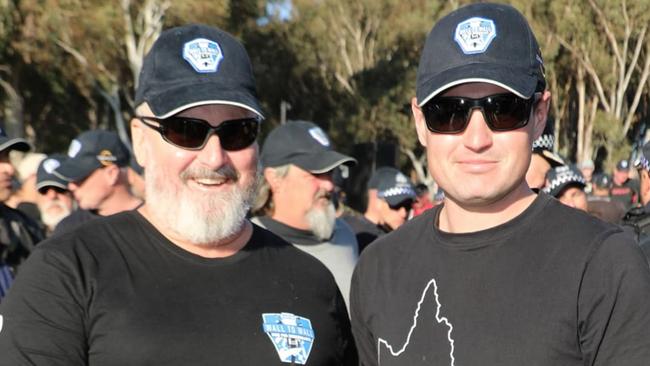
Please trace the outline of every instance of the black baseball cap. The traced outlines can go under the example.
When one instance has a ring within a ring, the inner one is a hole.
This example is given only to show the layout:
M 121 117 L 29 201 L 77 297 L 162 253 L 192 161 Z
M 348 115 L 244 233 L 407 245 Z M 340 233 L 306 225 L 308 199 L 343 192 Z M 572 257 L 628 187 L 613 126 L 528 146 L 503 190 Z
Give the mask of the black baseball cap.
M 62 161 L 66 160 L 66 156 L 62 154 L 54 154 L 49 156 L 40 163 L 37 170 L 36 189 L 40 191 L 42 188 L 49 187 L 55 187 L 67 190 L 67 181 L 56 175 L 54 171 L 61 166 Z
M 370 180 L 377 183 L 377 197 L 386 201 L 391 206 L 396 206 L 408 200 L 415 200 L 416 194 L 414 187 L 406 176 L 396 168 L 388 167 L 383 167 L 376 170 Z
M 541 54 L 537 41 L 528 23 L 521 13 L 511 6 L 503 4 L 479 3 L 462 7 L 452 12 L 438 21 L 427 37 L 418 67 L 416 92 L 418 105 L 422 106 L 431 99 L 451 87 L 468 82 L 484 82 L 500 86 L 525 99 L 530 98 L 536 90 L 542 90 L 546 85 Z
M 55 174 L 69 182 L 79 182 L 91 174 L 95 170 L 105 166 L 115 164 L 121 167 L 129 165 L 130 155 L 129 151 L 116 132 L 104 130 L 91 130 L 82 133 L 72 141 L 68 149 L 67 158 L 63 161 L 59 167 L 54 170 Z
M 548 182 L 547 186 L 543 188 L 544 192 L 557 198 L 566 188 L 573 186 L 583 188 L 586 186 L 586 182 L 582 174 L 575 166 L 571 165 L 570 166 L 564 165 L 566 166 L 560 166 L 549 170 L 546 177 Z
M 156 118 L 166 118 L 192 107 L 210 104 L 226 104 L 242 107 L 262 116 L 261 109 L 257 99 L 255 84 L 251 62 L 242 44 L 229 34 L 219 29 L 205 25 L 193 24 L 169 29 L 161 33 L 144 59 L 135 96 L 135 104 L 139 105 L 146 101 Z
M 619 161 L 616 166 L 616 169 L 622 171 L 628 171 L 630 167 L 630 163 L 629 162 L 627 159 L 623 159 Z
M 9 138 L 3 128 L 0 128 L 0 151 L 4 151 L 8 149 L 11 150 L 16 150 L 26 152 L 30 150 L 31 146 L 28 141 L 22 138 Z
M 612 187 L 613 183 L 612 178 L 607 174 L 603 173 L 599 173 L 599 174 L 594 175 L 592 179 L 592 184 L 597 187 L 600 188 L 606 188 L 608 189 Z
M 312 122 L 304 121 L 289 121 L 273 129 L 265 140 L 260 157 L 263 166 L 271 168 L 289 164 L 293 164 L 314 174 L 319 174 L 328 172 L 344 163 L 349 166 L 356 164 L 356 159 L 333 150 L 329 138 L 321 128 Z

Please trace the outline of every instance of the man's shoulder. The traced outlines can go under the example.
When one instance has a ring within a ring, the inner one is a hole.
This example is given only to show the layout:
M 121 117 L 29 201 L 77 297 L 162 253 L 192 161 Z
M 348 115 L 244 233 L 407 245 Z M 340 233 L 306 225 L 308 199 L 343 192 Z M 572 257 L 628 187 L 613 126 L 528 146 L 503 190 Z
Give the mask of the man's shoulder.
M 63 230 L 59 230 L 58 226 L 54 234 L 42 244 L 43 248 L 56 247 L 69 249 L 78 246 L 88 247 L 91 246 L 105 246 L 106 242 L 110 241 L 114 234 L 121 231 L 128 232 L 132 231 L 136 220 L 135 216 L 132 212 L 128 211 L 109 216 L 103 216 L 95 215 L 89 212 L 77 214 L 81 216 L 72 219 L 75 226 L 65 226 Z M 86 219 L 78 221 L 81 217 L 86 217 Z
M 34 245 L 45 238 L 45 237 L 43 228 L 35 221 L 19 210 L 10 207 L 0 202 L 0 219 L 7 223 L 7 226 L 15 230 L 14 226 L 16 225 L 23 228 L 28 234 Z M 21 237 L 18 232 L 16 237 Z
M 54 233 L 56 235 L 68 232 L 73 230 L 82 224 L 88 221 L 102 217 L 88 210 L 81 209 L 77 209 L 64 218 L 59 222 L 55 228 Z

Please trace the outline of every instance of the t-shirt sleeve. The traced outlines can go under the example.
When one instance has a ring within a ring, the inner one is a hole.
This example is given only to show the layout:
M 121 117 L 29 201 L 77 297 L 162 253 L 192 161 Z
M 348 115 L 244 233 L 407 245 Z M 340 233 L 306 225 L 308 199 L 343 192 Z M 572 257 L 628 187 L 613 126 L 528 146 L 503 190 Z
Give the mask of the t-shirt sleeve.
M 584 269 L 578 302 L 578 326 L 580 343 L 585 365 L 602 366 L 606 365 L 647 366 L 650 362 L 650 287 L 650 270 L 640 249 L 627 233 L 617 233 L 607 237 L 599 247 L 593 252 Z
M 71 260 L 55 250 L 43 250 L 39 248 L 33 252 L 23 266 L 7 296 L 0 305 L 0 365 L 60 365 L 70 366 L 86 364 L 85 314 L 82 294 L 83 282 L 77 270 L 75 270 Z
M 355 341 L 359 357 L 359 365 L 364 366 L 378 365 L 377 360 L 377 351 L 375 339 L 367 324 L 367 316 L 366 312 L 368 309 L 365 303 L 368 299 L 364 296 L 367 284 L 364 284 L 362 280 L 363 274 L 363 263 L 359 262 L 353 274 L 350 297 L 350 307 L 352 331 Z

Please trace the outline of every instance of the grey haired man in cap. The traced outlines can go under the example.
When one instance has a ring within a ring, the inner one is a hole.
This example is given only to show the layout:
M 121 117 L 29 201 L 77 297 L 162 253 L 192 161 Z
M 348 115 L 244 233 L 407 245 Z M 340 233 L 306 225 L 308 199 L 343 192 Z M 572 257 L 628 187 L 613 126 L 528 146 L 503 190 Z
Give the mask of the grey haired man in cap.
M 130 159 L 130 152 L 117 133 L 112 131 L 98 129 L 84 132 L 71 141 L 66 158 L 61 160 L 60 165 L 54 169 L 53 173 L 68 182 L 68 189 L 72 194 L 79 208 L 63 219 L 56 227 L 54 233 L 58 234 L 73 230 L 85 222 L 99 217 L 112 215 L 121 212 L 134 209 L 142 205 L 142 200 L 131 193 L 128 177 L 128 167 Z
M 201 25 L 191 25 L 164 30 L 145 58 L 136 93 L 136 117 L 130 121 L 136 158 L 144 169 L 146 203 L 138 209 L 90 221 L 70 232 L 51 238 L 36 249 L 0 311 L 5 320 L 0 337 L 0 362 L 10 365 L 207 365 L 355 365 L 356 355 L 344 302 L 331 275 L 321 263 L 269 232 L 251 224 L 245 217 L 257 185 L 257 136 L 261 116 L 250 62 L 244 47 L 230 35 L 218 29 Z
M 265 140 L 262 148 L 261 159 L 264 170 L 264 180 L 260 186 L 257 201 L 254 208 L 256 215 L 254 221 L 320 260 L 332 273 L 347 303 L 352 273 L 358 257 L 358 246 L 353 232 L 343 220 L 337 218 L 332 197 L 335 187 L 332 174 L 334 170 L 342 166 L 348 167 L 356 163 L 355 159 L 335 151 L 328 136 L 318 125 L 307 121 L 290 121 L 272 130 Z
M 577 365 L 647 365 L 650 356 L 650 271 L 638 246 L 622 229 L 566 206 L 542 192 L 536 195 L 524 179 L 532 154 L 532 143 L 544 130 L 550 101 L 539 46 L 526 19 L 513 7 L 501 4 L 477 3 L 457 9 L 439 20 L 428 35 L 419 63 L 416 96 L 411 102 L 419 141 L 426 149 L 430 173 L 446 194 L 443 203 L 414 218 L 365 249 L 354 272 L 351 296 L 352 325 L 362 365 Z
M 36 246 L 44 237 L 44 233 L 39 225 L 22 212 L 6 205 L 5 201 L 12 195 L 12 183 L 16 171 L 9 158 L 10 152 L 14 150 L 26 152 L 30 150 L 31 146 L 25 139 L 8 137 L 4 129 L 0 128 L 0 303 L 5 295 L 12 283 L 19 266 Z M 0 312 L 0 325 L 2 315 Z
M 68 216 L 74 209 L 75 203 L 71 193 L 67 188 L 68 182 L 55 174 L 54 170 L 60 166 L 62 161 L 66 159 L 65 155 L 59 154 L 53 154 L 45 158 L 38 166 L 36 177 L 36 188 L 38 195 L 36 199 L 36 203 L 40 214 L 40 220 L 45 226 L 47 235 L 52 234 L 54 230 L 61 220 Z

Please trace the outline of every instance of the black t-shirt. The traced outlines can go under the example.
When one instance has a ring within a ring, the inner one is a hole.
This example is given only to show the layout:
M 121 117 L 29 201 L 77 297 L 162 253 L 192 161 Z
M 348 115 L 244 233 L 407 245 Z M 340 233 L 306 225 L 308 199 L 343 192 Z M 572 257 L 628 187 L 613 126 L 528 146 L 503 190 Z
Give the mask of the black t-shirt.
M 473 233 L 453 234 L 442 232 L 434 227 L 441 207 L 434 208 L 408 222 L 397 230 L 379 239 L 363 253 L 354 274 L 351 295 L 352 326 L 362 365 L 433 365 L 566 366 L 603 365 L 648 366 L 650 358 L 650 270 L 634 240 L 619 228 L 563 205 L 541 193 L 531 206 L 515 219 L 493 228 Z
M 341 218 L 345 220 L 355 233 L 359 247 L 359 253 L 375 240 L 387 232 L 380 227 L 363 216 L 351 215 L 345 215 Z
M 53 235 L 57 235 L 65 233 L 73 230 L 82 224 L 86 222 L 97 218 L 102 217 L 93 210 L 77 209 L 67 216 L 60 221 L 55 228 Z
M 43 242 L 28 260 L 0 310 L 4 323 L 0 336 L 0 365 L 283 365 L 280 354 L 290 363 L 312 365 L 352 365 L 357 362 L 344 302 L 330 273 L 318 260 L 300 251 L 273 234 L 256 226 L 249 242 L 241 251 L 227 258 L 211 259 L 191 254 L 170 242 L 135 210 L 87 222 L 76 230 Z

